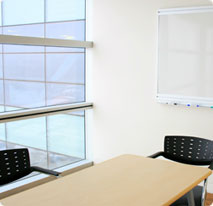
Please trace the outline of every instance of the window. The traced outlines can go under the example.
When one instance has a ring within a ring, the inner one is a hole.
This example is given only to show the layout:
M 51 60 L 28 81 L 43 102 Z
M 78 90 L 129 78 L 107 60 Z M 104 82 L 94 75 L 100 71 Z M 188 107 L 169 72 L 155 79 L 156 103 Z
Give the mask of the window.
M 85 0 L 4 0 L 1 2 L 0 23 L 0 91 L 0 149 L 6 149 L 24 147 L 29 147 L 32 164 L 52 169 L 54 169 L 86 158 L 85 125 L 85 118 L 86 114 L 85 110 L 92 107 L 92 103 L 86 103 L 85 94 L 85 56 L 86 48 L 92 47 L 92 42 L 85 41 L 85 6 Z

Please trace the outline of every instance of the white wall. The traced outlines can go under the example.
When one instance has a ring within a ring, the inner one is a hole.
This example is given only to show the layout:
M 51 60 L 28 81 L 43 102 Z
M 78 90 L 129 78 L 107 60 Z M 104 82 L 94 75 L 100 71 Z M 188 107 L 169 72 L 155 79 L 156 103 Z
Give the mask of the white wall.
M 211 5 L 208 0 L 88 0 L 88 26 L 89 30 L 88 35 L 89 39 L 95 42 L 94 48 L 88 51 L 88 58 L 89 62 L 88 73 L 88 92 L 89 100 L 94 101 L 94 108 L 92 112 L 92 143 L 93 155 L 95 163 L 124 153 L 128 153 L 142 155 L 149 155 L 163 148 L 163 137 L 168 134 L 191 135 L 213 139 L 213 110 L 205 108 L 190 108 L 178 106 L 169 106 L 156 103 L 155 97 L 156 93 L 156 57 L 157 17 L 156 13 L 158 9 L 164 8 Z

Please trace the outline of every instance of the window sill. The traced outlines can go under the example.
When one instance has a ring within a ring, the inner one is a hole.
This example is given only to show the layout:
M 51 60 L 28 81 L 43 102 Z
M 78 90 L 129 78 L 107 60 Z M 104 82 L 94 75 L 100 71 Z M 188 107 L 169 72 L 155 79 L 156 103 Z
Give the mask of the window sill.
M 23 191 L 34 187 L 48 182 L 52 180 L 56 179 L 56 177 L 43 174 L 39 174 L 19 181 L 3 186 L 0 187 L 0 199 L 2 199 L 14 194 L 18 193 Z M 62 167 L 57 169 L 56 171 L 60 172 L 63 174 L 60 176 L 65 176 L 67 175 L 78 171 L 91 166 L 93 165 L 93 162 L 89 160 L 83 160 L 78 162 Z

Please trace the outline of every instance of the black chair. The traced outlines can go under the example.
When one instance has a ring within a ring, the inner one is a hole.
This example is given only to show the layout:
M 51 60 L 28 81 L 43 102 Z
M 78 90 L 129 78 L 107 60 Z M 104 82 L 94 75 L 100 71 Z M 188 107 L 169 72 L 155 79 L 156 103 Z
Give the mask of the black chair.
M 164 140 L 164 151 L 158 152 L 148 157 L 154 158 L 158 158 L 156 157 L 162 156 L 167 159 L 182 163 L 193 165 L 202 165 L 209 166 L 210 169 L 213 170 L 213 141 L 196 137 L 186 136 L 166 136 Z M 204 181 L 204 187 L 198 186 L 193 189 L 195 204 L 197 206 L 204 206 L 205 196 L 206 194 L 207 180 Z M 188 205 L 187 204 L 189 200 L 187 195 L 185 195 L 179 199 L 174 203 L 173 202 L 172 206 L 184 205 Z
M 1 186 L 5 184 L 10 183 L 23 177 L 35 171 L 51 175 L 58 176 L 61 174 L 58 172 L 42 168 L 36 166 L 32 166 L 30 165 L 30 161 L 29 152 L 27 148 L 22 148 L 20 149 L 16 149 L 4 150 L 0 151 L 0 184 Z

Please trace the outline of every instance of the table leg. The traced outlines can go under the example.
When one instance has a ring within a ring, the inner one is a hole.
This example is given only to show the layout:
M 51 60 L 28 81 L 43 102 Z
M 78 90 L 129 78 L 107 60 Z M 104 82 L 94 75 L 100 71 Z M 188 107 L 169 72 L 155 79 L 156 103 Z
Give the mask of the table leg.
M 187 193 L 187 197 L 188 203 L 189 206 L 195 206 L 194 195 L 192 189 L 191 191 Z
M 202 191 L 201 204 L 201 206 L 204 206 L 205 204 L 206 197 L 207 193 L 207 179 L 204 180 L 204 185 Z

